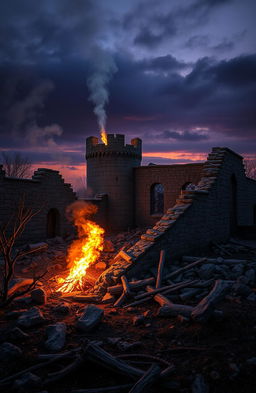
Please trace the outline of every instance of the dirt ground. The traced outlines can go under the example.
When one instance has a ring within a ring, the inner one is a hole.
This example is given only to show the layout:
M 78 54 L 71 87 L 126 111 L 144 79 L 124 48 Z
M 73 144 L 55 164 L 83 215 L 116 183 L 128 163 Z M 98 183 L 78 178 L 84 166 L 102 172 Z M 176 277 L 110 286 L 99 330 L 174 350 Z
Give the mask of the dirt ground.
M 147 393 L 173 392 L 191 393 L 252 393 L 256 391 L 256 312 L 255 301 L 250 301 L 239 297 L 227 298 L 218 305 L 218 309 L 223 311 L 223 318 L 219 320 L 209 320 L 206 324 L 201 324 L 178 317 L 161 318 L 156 315 L 159 305 L 152 300 L 131 309 L 116 308 L 106 305 L 96 305 L 104 310 L 104 317 L 102 321 L 92 332 L 84 334 L 79 332 L 76 328 L 76 321 L 86 305 L 68 300 L 63 302 L 69 306 L 69 313 L 65 315 L 60 315 L 53 312 L 53 308 L 60 303 L 60 294 L 48 291 L 48 299 L 45 305 L 38 306 L 46 318 L 46 323 L 39 327 L 29 328 L 24 331 L 29 335 L 24 339 L 19 339 L 15 342 L 23 351 L 22 359 L 17 361 L 0 363 L 0 376 L 3 378 L 39 362 L 37 356 L 47 352 L 44 347 L 46 326 L 58 322 L 65 322 L 67 326 L 67 335 L 65 351 L 80 347 L 84 343 L 91 341 L 97 341 L 102 348 L 115 356 L 121 356 L 132 365 L 146 370 L 154 359 L 143 358 L 143 354 L 159 358 L 173 365 L 173 371 L 162 385 L 158 381 Z M 52 393 L 67 393 L 77 389 L 99 388 L 99 393 L 104 387 L 134 382 L 124 377 L 107 370 L 100 366 L 85 362 L 73 372 L 60 381 L 41 389 L 36 388 L 30 391 L 38 392 L 42 390 Z M 10 329 L 16 326 L 16 319 L 9 319 L 7 313 L 22 307 L 13 304 L 8 309 L 0 312 L 0 323 L 1 341 L 4 341 Z M 43 380 L 49 372 L 53 372 L 67 365 L 70 360 L 61 360 L 56 363 L 36 372 Z M 206 386 L 198 387 L 194 381 L 198 375 L 202 376 Z M 236 258 L 252 258 L 252 254 L 241 253 L 230 256 Z M 141 323 L 134 324 L 134 318 L 146 314 Z M 213 251 L 209 250 L 209 256 L 213 256 Z M 45 277 L 45 288 L 48 279 Z

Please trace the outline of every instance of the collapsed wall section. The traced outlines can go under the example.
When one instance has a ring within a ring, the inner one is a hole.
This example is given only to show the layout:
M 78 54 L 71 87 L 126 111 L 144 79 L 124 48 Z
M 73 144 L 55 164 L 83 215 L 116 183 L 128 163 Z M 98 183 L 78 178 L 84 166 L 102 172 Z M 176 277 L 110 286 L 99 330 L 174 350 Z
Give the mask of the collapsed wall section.
M 2 225 L 9 221 L 11 216 L 15 217 L 15 212 L 21 200 L 24 200 L 25 206 L 36 210 L 40 209 L 39 213 L 35 215 L 27 225 L 19 241 L 20 242 L 35 241 L 33 242 L 45 240 L 48 237 L 53 237 L 59 235 L 64 236 L 72 231 L 72 227 L 66 218 L 65 211 L 68 205 L 76 200 L 76 196 L 72 189 L 70 184 L 64 183 L 64 180 L 58 171 L 42 168 L 35 171 L 31 179 L 26 179 L 10 177 L 5 176 L 4 170 L 0 167 L 0 224 Z
M 115 284 L 123 273 L 130 277 L 137 276 L 148 271 L 150 266 L 157 263 L 161 248 L 166 250 L 167 260 L 192 252 L 196 255 L 212 241 L 226 241 L 232 232 L 232 226 L 235 221 L 237 225 L 250 225 L 252 212 L 248 210 L 249 202 L 256 205 L 256 190 L 255 186 L 248 188 L 248 180 L 245 176 L 242 157 L 227 148 L 213 148 L 203 167 L 201 179 L 194 191 L 181 191 L 175 205 L 167 210 L 158 222 L 141 236 L 141 239 L 125 252 L 121 251 L 116 257 L 115 263 L 99 277 L 94 288 L 96 292 L 104 293 L 109 285 Z

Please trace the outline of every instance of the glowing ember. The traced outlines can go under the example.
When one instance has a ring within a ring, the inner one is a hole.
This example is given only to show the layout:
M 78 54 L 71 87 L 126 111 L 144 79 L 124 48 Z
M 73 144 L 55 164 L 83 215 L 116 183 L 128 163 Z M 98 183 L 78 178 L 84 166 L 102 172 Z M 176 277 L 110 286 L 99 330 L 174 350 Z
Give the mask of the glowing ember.
M 71 292 L 76 289 L 80 290 L 83 289 L 83 285 L 88 267 L 96 262 L 99 257 L 102 250 L 103 250 L 104 238 L 103 239 L 104 229 L 86 217 L 97 212 L 97 206 L 83 202 L 77 201 L 70 206 L 68 212 L 71 216 L 78 231 L 78 236 L 79 238 L 72 243 L 68 251 L 68 266 L 70 269 L 69 273 L 66 279 L 59 279 L 59 283 L 62 284 L 59 289 L 62 292 Z
M 100 132 L 101 136 L 101 139 L 104 144 L 107 145 L 107 133 L 104 127 L 102 127 Z

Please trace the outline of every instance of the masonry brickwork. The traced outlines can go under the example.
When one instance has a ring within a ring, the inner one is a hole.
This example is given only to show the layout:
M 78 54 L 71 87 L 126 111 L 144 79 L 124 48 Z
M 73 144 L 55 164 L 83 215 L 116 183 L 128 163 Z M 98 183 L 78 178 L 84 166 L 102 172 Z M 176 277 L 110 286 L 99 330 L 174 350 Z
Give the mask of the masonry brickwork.
M 151 187 L 157 183 L 162 185 L 164 189 L 164 212 L 171 206 L 174 205 L 176 199 L 184 185 L 190 183 L 197 184 L 199 181 L 202 175 L 203 164 L 199 163 L 194 164 L 166 165 L 141 166 L 134 169 L 135 191 L 135 212 L 136 216 L 135 221 L 137 225 L 143 227 L 153 225 L 161 215 L 152 215 L 150 211 L 151 207 L 150 202 Z
M 65 210 L 68 205 L 76 200 L 76 196 L 72 189 L 70 184 L 66 184 L 58 171 L 42 168 L 35 171 L 31 179 L 24 179 L 9 177 L 6 176 L 2 166 L 0 166 L 0 224 L 2 225 L 8 222 L 15 213 L 20 201 L 24 200 L 25 207 L 30 207 L 36 210 L 41 209 L 39 213 L 33 217 L 26 227 L 20 239 L 21 242 L 34 241 L 32 242 L 42 241 L 49 237 L 64 236 L 74 230 L 66 218 Z
M 133 168 L 138 167 L 141 161 L 141 140 L 137 138 L 131 140 L 131 144 L 125 144 L 125 140 L 124 135 L 118 134 L 107 134 L 107 145 L 100 143 L 96 137 L 91 137 L 87 138 L 86 143 L 87 175 L 87 187 L 92 190 L 94 195 L 103 194 L 107 194 L 108 201 L 106 214 L 107 218 L 107 222 L 106 229 L 110 229 L 113 231 L 121 231 L 134 226 L 134 183 Z
M 95 291 L 103 294 L 108 285 L 116 284 L 122 274 L 132 277 L 147 273 L 150 266 L 157 263 L 161 249 L 165 249 L 167 254 L 167 261 L 185 254 L 192 253 L 197 256 L 211 241 L 226 241 L 237 226 L 247 226 L 256 225 L 255 218 L 256 194 L 256 181 L 249 179 L 245 176 L 242 157 L 234 152 L 227 148 L 213 148 L 203 166 L 201 178 L 195 190 L 182 190 L 174 205 L 166 210 L 165 214 L 157 221 L 153 227 L 147 229 L 138 242 L 125 252 L 121 251 L 116 257 L 114 264 L 100 276 L 95 285 Z

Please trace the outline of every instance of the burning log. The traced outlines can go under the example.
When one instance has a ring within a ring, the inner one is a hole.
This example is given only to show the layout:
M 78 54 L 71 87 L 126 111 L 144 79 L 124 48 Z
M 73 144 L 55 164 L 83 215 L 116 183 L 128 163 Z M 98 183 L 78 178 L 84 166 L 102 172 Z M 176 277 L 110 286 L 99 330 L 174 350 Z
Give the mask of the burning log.
M 67 299 L 65 298 L 72 300 L 76 302 L 85 303 L 98 303 L 100 301 L 100 297 L 95 295 L 77 295 L 73 296 L 72 295 L 68 296 L 62 296 L 63 299 Z
M 192 318 L 196 321 L 202 322 L 206 322 L 212 314 L 214 312 L 214 308 L 216 304 L 222 300 L 229 291 L 233 282 L 234 281 L 216 280 L 215 284 L 213 288 L 207 296 L 202 299 L 199 303 L 194 309 L 191 315 Z
M 159 365 L 155 364 L 153 364 L 136 383 L 129 392 L 130 393 L 140 393 L 147 392 L 148 390 L 158 378 L 159 378 L 161 369 Z
M 161 286 L 163 271 L 165 260 L 165 251 L 161 249 L 160 256 L 158 267 L 157 277 L 156 284 L 156 288 L 160 288 Z
M 132 291 L 141 289 L 143 286 L 154 284 L 155 280 L 155 278 L 153 277 L 142 280 L 134 281 L 129 282 L 129 286 Z M 121 294 L 123 290 L 123 286 L 119 284 L 120 285 L 117 285 L 109 287 L 107 291 L 112 295 L 119 295 Z
M 102 228 L 94 222 L 88 219 L 89 216 L 97 212 L 97 207 L 94 205 L 80 201 L 76 201 L 71 205 L 69 207 L 68 213 L 72 218 L 77 229 L 79 238 L 72 243 L 68 251 L 68 255 L 67 259 L 69 263 L 70 270 L 68 275 L 65 279 L 61 278 L 59 280 L 60 286 L 58 291 L 65 292 L 71 292 L 77 289 L 83 289 L 86 272 L 89 266 L 95 263 L 99 257 L 104 245 L 104 241 L 103 237 L 104 233 L 104 229 Z
M 113 356 L 112 355 L 93 343 L 89 343 L 84 349 L 84 353 L 83 356 L 85 360 L 88 360 L 110 370 L 129 377 L 133 379 L 136 379 L 141 376 L 145 373 L 143 371 L 137 368 L 131 366 Z

